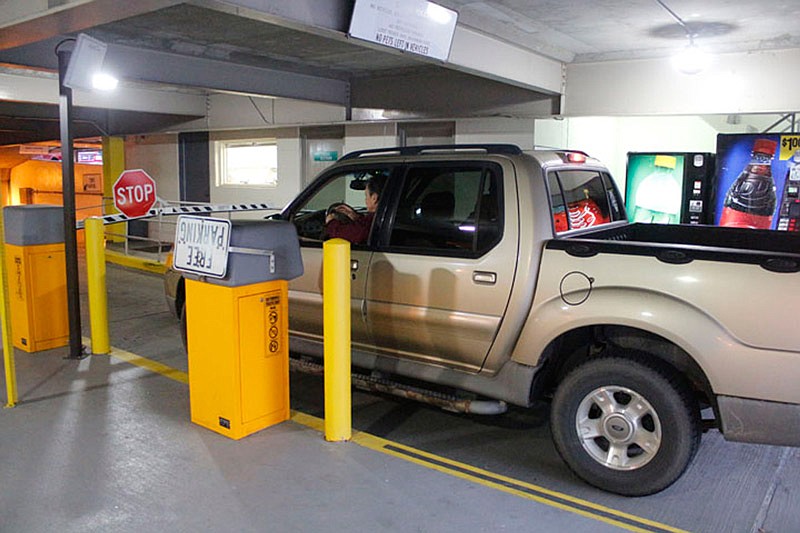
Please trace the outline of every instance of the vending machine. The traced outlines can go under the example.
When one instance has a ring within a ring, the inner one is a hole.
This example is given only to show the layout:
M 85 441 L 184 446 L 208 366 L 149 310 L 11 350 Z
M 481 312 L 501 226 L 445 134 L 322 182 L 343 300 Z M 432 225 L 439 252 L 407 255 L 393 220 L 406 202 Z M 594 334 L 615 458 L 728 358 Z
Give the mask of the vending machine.
M 645 152 L 629 152 L 626 176 L 626 209 L 629 221 L 634 222 L 673 224 L 712 224 L 711 196 L 714 172 L 714 154 L 707 153 Z
M 800 231 L 800 134 L 719 134 L 717 138 L 717 153 L 718 163 L 714 203 L 715 207 L 715 224 L 722 226 L 785 231 Z

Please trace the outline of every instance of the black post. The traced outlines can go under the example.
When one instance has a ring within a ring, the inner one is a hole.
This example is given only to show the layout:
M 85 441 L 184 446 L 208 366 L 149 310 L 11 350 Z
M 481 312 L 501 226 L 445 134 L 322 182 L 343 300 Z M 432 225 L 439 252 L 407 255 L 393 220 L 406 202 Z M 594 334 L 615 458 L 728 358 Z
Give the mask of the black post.
M 69 344 L 70 352 L 67 358 L 74 359 L 80 359 L 85 357 L 82 339 L 76 230 L 76 217 L 72 118 L 72 90 L 63 83 L 71 52 L 57 49 L 59 72 L 59 107 L 62 162 L 62 178 L 66 273 L 69 328 Z

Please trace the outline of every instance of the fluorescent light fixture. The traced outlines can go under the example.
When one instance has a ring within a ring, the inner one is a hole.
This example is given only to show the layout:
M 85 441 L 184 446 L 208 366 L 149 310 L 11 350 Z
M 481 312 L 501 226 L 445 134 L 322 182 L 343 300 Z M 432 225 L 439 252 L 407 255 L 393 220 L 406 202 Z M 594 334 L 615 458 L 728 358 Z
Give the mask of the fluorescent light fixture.
M 107 48 L 106 44 L 85 34 L 80 34 L 77 39 L 75 47 L 71 54 L 64 78 L 64 85 L 73 89 L 91 90 L 96 88 L 111 89 L 116 88 L 116 80 L 111 76 L 102 72 L 102 68 Z
M 676 55 L 672 57 L 672 62 L 675 69 L 685 74 L 696 74 L 706 69 L 711 61 L 711 56 L 707 53 L 695 45 L 693 41 L 690 44 Z

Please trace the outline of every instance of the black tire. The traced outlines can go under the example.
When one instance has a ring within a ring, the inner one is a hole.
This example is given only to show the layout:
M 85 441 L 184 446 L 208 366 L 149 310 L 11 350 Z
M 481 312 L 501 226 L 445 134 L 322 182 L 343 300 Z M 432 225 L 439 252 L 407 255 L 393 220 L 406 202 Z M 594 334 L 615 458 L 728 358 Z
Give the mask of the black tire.
M 556 448 L 563 459 L 574 473 L 590 484 L 607 491 L 627 496 L 643 496 L 658 492 L 668 487 L 682 475 L 697 451 L 701 435 L 701 425 L 698 404 L 687 383 L 677 372 L 657 361 L 651 361 L 637 355 L 626 357 L 603 357 L 590 360 L 573 369 L 560 383 L 553 399 L 550 424 Z

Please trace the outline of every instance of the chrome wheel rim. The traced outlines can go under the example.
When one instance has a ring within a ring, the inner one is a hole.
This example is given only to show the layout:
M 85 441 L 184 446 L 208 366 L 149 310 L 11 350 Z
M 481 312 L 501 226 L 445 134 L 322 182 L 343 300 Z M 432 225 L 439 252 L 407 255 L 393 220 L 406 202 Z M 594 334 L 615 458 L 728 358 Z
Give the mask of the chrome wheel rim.
M 635 470 L 648 464 L 656 455 L 661 445 L 662 437 L 661 424 L 657 413 L 650 403 L 640 394 L 626 387 L 614 386 L 599 387 L 586 395 L 579 405 L 576 414 L 576 429 L 579 440 L 589 456 L 602 465 L 615 470 Z

